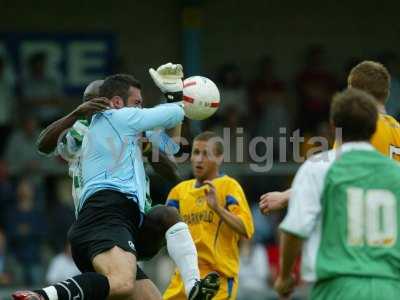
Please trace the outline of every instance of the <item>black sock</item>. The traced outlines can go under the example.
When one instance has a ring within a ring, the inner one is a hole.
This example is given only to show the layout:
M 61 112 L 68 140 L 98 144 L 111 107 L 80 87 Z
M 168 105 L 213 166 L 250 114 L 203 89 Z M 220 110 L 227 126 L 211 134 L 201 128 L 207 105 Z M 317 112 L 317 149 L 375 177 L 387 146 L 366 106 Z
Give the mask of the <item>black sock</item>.
M 34 290 L 34 292 L 44 297 L 45 300 L 49 300 L 48 296 L 47 296 L 46 292 L 43 291 L 45 290 Z
M 52 286 L 57 290 L 58 300 L 106 300 L 109 294 L 109 283 L 107 278 L 103 275 L 96 273 L 93 272 L 89 273 L 85 273 L 55 284 Z M 35 292 L 43 296 L 47 300 L 51 300 L 43 289 L 35 291 Z

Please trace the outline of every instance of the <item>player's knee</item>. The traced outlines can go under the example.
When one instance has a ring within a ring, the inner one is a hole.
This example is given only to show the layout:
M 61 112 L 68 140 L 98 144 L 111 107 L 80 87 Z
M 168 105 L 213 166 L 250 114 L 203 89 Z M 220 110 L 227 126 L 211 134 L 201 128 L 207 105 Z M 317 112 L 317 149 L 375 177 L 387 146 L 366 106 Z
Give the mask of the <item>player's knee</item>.
M 164 210 L 162 218 L 162 222 L 165 228 L 167 229 L 171 227 L 177 223 L 182 221 L 182 220 L 178 211 L 175 207 L 170 207 L 166 206 Z
M 119 295 L 122 297 L 126 298 L 130 298 L 133 295 L 134 291 L 134 279 L 132 278 L 129 280 L 128 280 L 121 285 L 120 291 Z
M 112 299 L 128 299 L 133 295 L 134 291 L 134 276 L 128 275 L 117 274 L 115 275 L 111 275 L 108 277 L 110 285 L 110 295 Z
M 163 231 L 167 231 L 168 229 L 174 225 L 179 222 L 181 222 L 181 218 L 177 209 L 173 207 L 165 206 L 160 206 L 153 208 L 153 209 L 150 214 L 151 214 L 151 219 L 156 220 L 157 224 L 161 227 Z

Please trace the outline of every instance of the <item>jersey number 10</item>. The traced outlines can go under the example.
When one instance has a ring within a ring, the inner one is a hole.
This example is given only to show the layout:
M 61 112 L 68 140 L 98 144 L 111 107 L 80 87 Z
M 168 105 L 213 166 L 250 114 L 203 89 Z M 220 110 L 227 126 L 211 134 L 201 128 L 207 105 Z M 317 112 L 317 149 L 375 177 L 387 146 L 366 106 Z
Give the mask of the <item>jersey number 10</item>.
M 395 195 L 389 190 L 378 189 L 364 190 L 360 188 L 351 187 L 347 189 L 347 241 L 350 246 L 363 246 L 366 244 L 372 247 L 389 247 L 394 245 L 397 239 L 397 203 Z

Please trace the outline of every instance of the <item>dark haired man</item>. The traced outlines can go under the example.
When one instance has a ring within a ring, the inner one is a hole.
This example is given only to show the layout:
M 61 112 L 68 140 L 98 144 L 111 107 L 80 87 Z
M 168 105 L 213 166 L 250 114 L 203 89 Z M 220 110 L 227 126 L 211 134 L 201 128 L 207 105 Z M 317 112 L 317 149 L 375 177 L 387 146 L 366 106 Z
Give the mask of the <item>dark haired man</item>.
M 400 168 L 397 163 L 376 151 L 369 142 L 376 129 L 378 113 L 374 97 L 363 91 L 350 88 L 334 96 L 331 106 L 330 118 L 333 126 L 342 128 L 342 143 L 335 149 L 321 153 L 307 160 L 300 168 L 293 181 L 288 212 L 280 227 L 282 231 L 280 269 L 275 288 L 280 295 L 286 296 L 293 291 L 294 281 L 291 275 L 296 259 L 302 250 L 302 275 L 303 279 L 314 283 L 310 299 L 338 300 L 357 299 L 381 300 L 384 290 L 384 299 L 391 300 L 397 299 L 400 292 L 400 243 L 396 234 L 400 229 Z
M 102 299 L 116 297 L 126 299 L 160 299 L 159 293 L 150 280 L 140 282 L 151 286 L 145 290 L 153 292 L 143 296 L 144 287 L 140 289 L 135 285 L 136 262 L 136 248 L 134 243 L 139 239 L 138 231 L 143 219 L 146 191 L 145 176 L 139 143 L 142 133 L 148 129 L 161 127 L 180 132 L 180 122 L 183 117 L 183 109 L 177 104 L 172 103 L 149 109 L 140 109 L 141 103 L 140 83 L 130 75 L 119 74 L 108 77 L 100 87 L 100 94 L 108 96 L 110 100 L 110 106 L 116 109 L 97 114 L 92 118 L 88 133 L 82 141 L 82 152 L 81 165 L 83 186 L 77 207 L 78 219 L 69 233 L 74 259 L 80 269 L 90 273 L 84 273 L 79 277 L 66 280 L 74 285 L 72 290 L 60 284 L 36 292 L 46 299 L 62 299 L 70 294 L 76 294 L 79 300 L 85 294 L 86 299 Z M 192 277 L 193 283 L 189 299 L 201 299 L 210 294 L 204 281 L 198 282 Z M 185 250 L 179 242 L 185 229 L 181 224 L 170 232 L 171 239 L 176 239 L 175 246 Z M 177 85 L 182 87 L 180 71 L 174 64 L 176 74 Z M 187 253 L 176 251 L 182 258 L 188 260 Z M 16 298 L 20 299 L 37 299 L 35 298 Z

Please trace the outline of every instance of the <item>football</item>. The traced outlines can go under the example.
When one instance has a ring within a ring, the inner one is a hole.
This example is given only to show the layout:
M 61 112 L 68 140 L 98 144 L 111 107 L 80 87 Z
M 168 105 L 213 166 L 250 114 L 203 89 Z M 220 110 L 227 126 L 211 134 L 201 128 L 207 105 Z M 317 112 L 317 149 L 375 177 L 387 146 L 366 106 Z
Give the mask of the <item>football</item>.
M 185 115 L 190 119 L 195 120 L 203 120 L 208 118 L 216 112 L 219 106 L 220 100 L 220 95 L 219 91 L 217 87 L 213 81 L 205 77 L 201 76 L 193 76 L 184 80 L 183 85 L 183 98 Z

